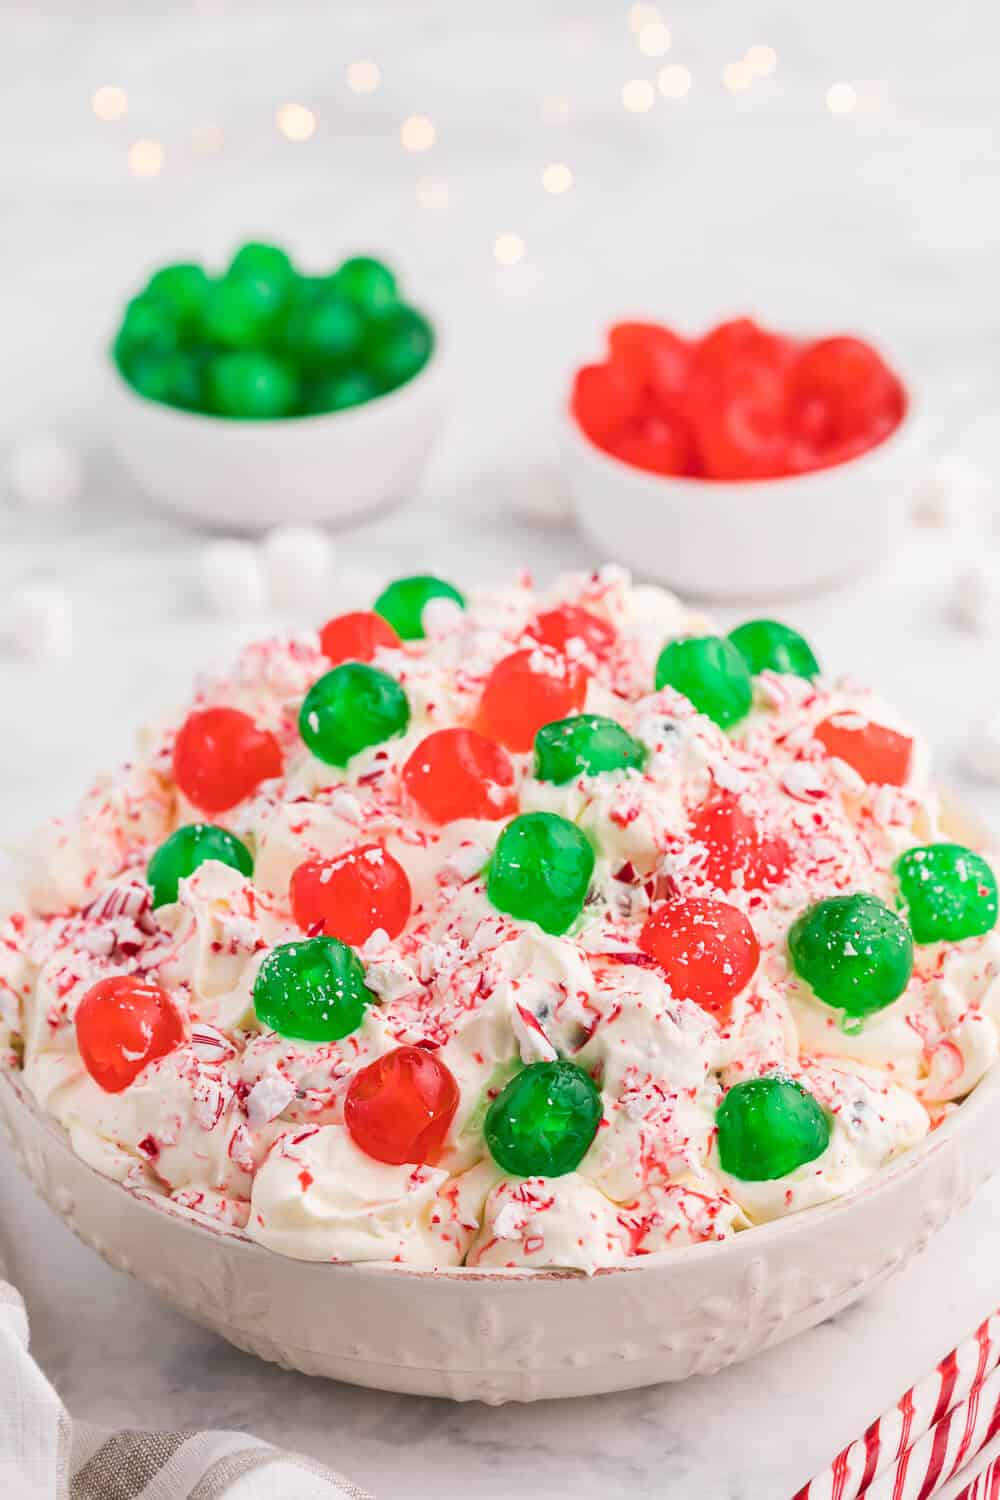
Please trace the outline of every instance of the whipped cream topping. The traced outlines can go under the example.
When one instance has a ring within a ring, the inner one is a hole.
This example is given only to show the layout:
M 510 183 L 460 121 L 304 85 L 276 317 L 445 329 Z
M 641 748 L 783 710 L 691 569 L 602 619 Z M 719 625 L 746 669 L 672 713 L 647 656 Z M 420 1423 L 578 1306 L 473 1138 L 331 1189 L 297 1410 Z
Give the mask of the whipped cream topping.
M 854 681 L 760 674 L 750 715 L 726 734 L 674 690 L 652 691 L 657 654 L 669 638 L 710 628 L 671 596 L 609 568 L 536 592 L 529 579 L 473 594 L 467 609 L 428 609 L 427 638 L 377 652 L 375 664 L 404 685 L 412 714 L 406 734 L 361 752 L 340 772 L 310 755 L 296 729 L 303 695 L 331 666 L 308 630 L 248 647 L 229 676 L 201 681 L 191 702 L 143 731 L 134 761 L 92 786 L 75 818 L 53 822 L 32 844 L 23 905 L 0 932 L 0 1054 L 89 1164 L 131 1189 L 160 1195 L 289 1256 L 320 1260 L 592 1270 L 664 1249 L 719 1239 L 847 1192 L 922 1138 L 981 1078 L 998 1056 L 1000 941 L 995 935 L 918 948 L 912 980 L 898 1000 L 851 1029 L 792 973 L 785 944 L 790 923 L 816 899 L 861 890 L 894 902 L 891 866 L 900 852 L 944 833 L 921 740 L 905 787 L 869 785 L 814 737 L 815 726 L 834 715 L 845 728 L 868 719 L 909 734 L 895 713 Z M 614 650 L 598 662 L 581 640 L 568 647 L 590 671 L 585 711 L 612 716 L 648 748 L 646 766 L 551 784 L 534 779 L 531 755 L 513 755 L 519 811 L 555 811 L 585 830 L 597 855 L 582 919 L 563 937 L 494 910 L 486 895 L 486 868 L 504 821 L 465 819 L 437 827 L 409 799 L 399 770 L 428 732 L 473 721 L 486 678 L 499 660 L 531 642 L 524 632 L 539 611 L 564 603 L 582 606 L 614 628 Z M 411 917 L 397 938 L 376 930 L 359 951 L 372 999 L 357 1030 L 337 1042 L 308 1043 L 271 1032 L 255 1015 L 252 989 L 262 962 L 275 945 L 303 937 L 290 913 L 289 880 L 299 864 L 377 841 L 405 868 L 413 894 Z M 252 877 L 210 860 L 180 882 L 177 902 L 154 909 L 145 871 L 152 853 L 175 828 L 202 818 L 172 782 L 173 740 L 190 710 L 238 707 L 279 739 L 284 773 L 215 821 L 243 839 L 254 857 Z M 513 1178 L 491 1160 L 482 1128 L 489 1103 L 523 1065 L 570 1057 L 598 1083 L 604 1113 L 579 1169 L 556 1178 Z M 357 1070 L 404 1044 L 430 1046 L 456 1079 L 460 1099 L 444 1148 L 432 1165 L 389 1165 L 364 1154 L 345 1125 L 344 1098 Z M 723 897 L 750 918 L 762 961 L 724 1024 L 671 987 L 637 942 L 652 903 L 670 894 Z M 714 1112 L 731 1085 L 777 1069 L 813 1092 L 832 1123 L 824 1154 L 777 1181 L 747 1182 L 725 1174 L 717 1154 Z M 99 980 L 131 973 L 162 986 L 184 1019 L 185 1040 L 119 1093 L 105 1093 L 83 1065 L 73 1021 L 82 996 Z M 690 834 L 692 814 L 721 791 L 791 849 L 789 872 L 771 889 L 716 890 L 706 872 L 707 848 Z

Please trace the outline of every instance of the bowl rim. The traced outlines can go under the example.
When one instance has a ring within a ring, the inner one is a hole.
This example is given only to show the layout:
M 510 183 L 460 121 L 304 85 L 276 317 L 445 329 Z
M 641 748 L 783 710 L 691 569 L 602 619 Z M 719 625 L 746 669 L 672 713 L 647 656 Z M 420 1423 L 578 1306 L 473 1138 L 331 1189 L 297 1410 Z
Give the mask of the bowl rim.
M 156 1215 L 165 1213 L 183 1228 L 221 1241 L 238 1253 L 285 1263 L 292 1267 L 324 1267 L 332 1273 L 442 1280 L 508 1282 L 562 1282 L 624 1275 L 640 1275 L 673 1267 L 679 1272 L 691 1266 L 695 1256 L 704 1264 L 709 1256 L 736 1259 L 742 1254 L 763 1252 L 777 1240 L 802 1240 L 819 1233 L 835 1219 L 851 1212 L 863 1201 L 885 1194 L 896 1184 L 919 1171 L 926 1161 L 944 1150 L 954 1149 L 963 1135 L 975 1127 L 1000 1091 L 1000 1063 L 998 1059 L 954 1110 L 918 1144 L 878 1170 L 852 1190 L 824 1204 L 815 1205 L 740 1232 L 730 1238 L 657 1251 L 616 1264 L 598 1267 L 588 1279 L 582 1270 L 571 1268 L 428 1266 L 376 1260 L 348 1262 L 305 1260 L 275 1252 L 245 1234 L 151 1192 L 133 1191 L 94 1168 L 73 1150 L 68 1131 L 37 1103 L 15 1070 L 0 1063 L 0 1088 L 8 1088 L 17 1108 L 24 1110 L 57 1148 L 69 1154 L 78 1168 L 107 1187 L 126 1193 L 139 1210 Z
M 768 497 L 785 498 L 794 487 L 818 487 L 834 478 L 845 478 L 866 467 L 870 469 L 889 458 L 904 455 L 913 446 L 923 427 L 922 407 L 911 383 L 903 381 L 907 403 L 899 423 L 885 438 L 861 453 L 834 464 L 800 473 L 761 478 L 720 480 L 701 475 L 680 475 L 660 474 L 634 465 L 602 448 L 587 434 L 573 412 L 569 398 L 562 406 L 560 415 L 564 439 L 611 475 L 627 476 L 652 494 L 657 490 L 667 490 L 703 500 L 709 496 L 723 498 L 749 493 L 758 501 Z
M 356 432 L 379 416 L 399 409 L 417 393 L 424 394 L 430 385 L 439 381 L 445 361 L 447 341 L 441 322 L 436 316 L 424 314 L 433 332 L 433 342 L 428 358 L 415 375 L 391 390 L 382 392 L 355 406 L 338 411 L 260 418 L 231 418 L 208 412 L 200 412 L 158 401 L 137 390 L 126 378 L 114 356 L 113 345 L 109 344 L 104 351 L 104 369 L 114 389 L 120 392 L 130 407 L 161 418 L 179 428 L 196 426 L 203 431 L 213 430 L 222 433 L 236 431 L 244 433 L 261 431 L 272 436 L 277 432 L 326 430 L 333 422 L 341 432 L 352 426 Z

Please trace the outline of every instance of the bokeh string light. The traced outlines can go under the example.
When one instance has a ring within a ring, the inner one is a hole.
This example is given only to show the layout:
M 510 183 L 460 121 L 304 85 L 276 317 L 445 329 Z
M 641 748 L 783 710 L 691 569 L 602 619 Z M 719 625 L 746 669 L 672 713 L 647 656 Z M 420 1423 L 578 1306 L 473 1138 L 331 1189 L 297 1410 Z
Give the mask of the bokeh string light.
M 514 266 L 524 258 L 526 247 L 523 238 L 515 233 L 506 232 L 497 236 L 493 249 L 494 256 L 498 263 L 507 266 Z
M 669 64 L 660 69 L 657 80 L 659 89 L 664 97 L 671 99 L 679 99 L 688 94 L 692 85 L 692 75 L 686 67 L 680 64 Z
M 574 179 L 572 171 L 567 164 L 560 162 L 555 162 L 547 164 L 542 173 L 542 185 L 549 194 L 560 195 L 572 189 Z
M 369 59 L 358 59 L 349 64 L 346 75 L 348 88 L 353 92 L 360 95 L 367 95 L 376 91 L 381 81 L 381 71 L 377 63 Z
M 767 44 L 757 43 L 749 47 L 743 61 L 756 77 L 763 78 L 772 76 L 777 69 L 778 59 L 774 48 Z
M 734 60 L 725 65 L 722 75 L 723 86 L 729 93 L 739 93 L 744 92 L 752 86 L 754 79 L 753 71 L 745 60 Z
M 157 176 L 163 168 L 165 157 L 164 148 L 158 140 L 143 138 L 134 142 L 128 152 L 128 168 L 134 176 L 145 179 Z
M 128 99 L 125 90 L 116 85 L 103 85 L 95 90 L 91 100 L 91 106 L 94 114 L 100 121 L 113 122 L 125 117 L 128 109 Z
M 838 82 L 831 85 L 826 92 L 826 105 L 831 114 L 847 114 L 852 112 L 856 109 L 858 101 L 857 91 L 852 84 L 845 82 Z
M 304 143 L 314 135 L 316 127 L 316 117 L 314 111 L 299 103 L 291 101 L 282 104 L 277 110 L 275 117 L 278 130 L 289 141 L 295 143 Z
M 655 100 L 655 91 L 652 84 L 648 80 L 642 79 L 634 79 L 627 82 L 622 89 L 622 104 L 627 111 L 633 113 L 642 113 L 651 109 Z
M 420 152 L 430 149 L 435 144 L 436 130 L 430 119 L 424 115 L 411 115 L 403 121 L 400 128 L 400 140 L 405 151 Z
M 639 49 L 644 55 L 655 58 L 663 57 L 669 50 L 671 45 L 671 35 L 667 27 L 659 21 L 650 21 L 643 25 L 639 30 L 637 38 Z
M 634 33 L 638 34 L 644 26 L 658 23 L 662 20 L 659 8 L 654 4 L 643 3 L 639 2 L 631 5 L 628 12 L 628 26 Z

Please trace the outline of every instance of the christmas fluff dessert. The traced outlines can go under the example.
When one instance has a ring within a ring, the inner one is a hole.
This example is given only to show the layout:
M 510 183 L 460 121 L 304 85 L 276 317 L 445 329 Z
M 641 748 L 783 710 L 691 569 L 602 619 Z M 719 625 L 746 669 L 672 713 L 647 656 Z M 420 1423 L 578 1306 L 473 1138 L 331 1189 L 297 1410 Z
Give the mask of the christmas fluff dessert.
M 201 680 L 191 701 L 142 733 L 135 760 L 93 786 L 76 818 L 53 824 L 35 843 L 25 902 L 4 927 L 0 949 L 0 1047 L 5 1065 L 86 1162 L 132 1191 L 294 1258 L 439 1266 L 597 1269 L 679 1246 L 722 1239 L 847 1193 L 931 1132 L 997 1060 L 999 1007 L 996 882 L 988 863 L 948 828 L 929 778 L 926 750 L 889 707 L 851 680 L 825 677 L 805 639 L 785 625 L 755 619 L 722 637 L 672 598 L 611 568 L 536 591 L 529 579 L 469 595 L 432 576 L 398 579 L 365 611 L 248 648 L 229 677 Z

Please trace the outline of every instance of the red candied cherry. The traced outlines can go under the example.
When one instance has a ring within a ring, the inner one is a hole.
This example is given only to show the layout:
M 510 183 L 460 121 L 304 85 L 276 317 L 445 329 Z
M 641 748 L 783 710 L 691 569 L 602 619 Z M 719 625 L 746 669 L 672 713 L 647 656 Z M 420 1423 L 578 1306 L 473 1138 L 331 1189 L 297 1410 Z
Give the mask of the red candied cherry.
M 589 365 L 576 372 L 571 399 L 571 411 L 586 435 L 601 447 L 608 448 L 640 413 L 642 401 L 641 386 L 630 371 L 617 365 Z
M 690 474 L 698 470 L 690 432 L 674 414 L 653 413 L 648 415 L 636 426 L 623 433 L 614 444 L 611 451 L 622 461 L 654 473 L 676 475 Z
M 320 632 L 321 647 L 326 657 L 335 665 L 350 661 L 371 663 L 378 648 L 396 648 L 401 645 L 400 638 L 392 626 L 380 615 L 372 611 L 353 611 L 330 619 Z
M 693 1000 L 725 1026 L 729 1022 L 733 999 L 754 976 L 760 957 L 759 944 L 750 922 L 737 908 L 725 902 L 701 898 L 688 898 L 666 902 L 653 910 L 646 921 L 639 938 L 639 947 L 653 958 L 663 972 L 675 998 Z
M 435 1053 L 418 1046 L 400 1046 L 360 1070 L 352 1080 L 345 1099 L 344 1114 L 346 1127 L 355 1144 L 369 1157 L 393 1165 L 434 1163 L 440 1154 L 459 1103 L 459 1088 L 453 1075 Z
M 659 325 L 639 322 L 625 322 L 612 327 L 608 336 L 610 362 L 632 372 L 643 384 L 661 406 L 672 407 L 679 403 L 686 385 L 691 357 L 691 345 L 670 329 Z
M 527 752 L 532 748 L 535 735 L 543 725 L 567 717 L 583 707 L 589 675 L 583 667 L 572 659 L 540 645 L 519 650 L 504 658 L 494 667 L 484 687 L 479 710 L 479 728 L 484 734 L 516 752 Z
M 785 367 L 793 356 L 795 346 L 792 340 L 764 330 L 751 319 L 741 318 L 722 322 L 712 329 L 695 344 L 692 359 L 692 377 L 696 379 L 723 375 L 737 364 L 747 364 L 779 370 Z
M 903 395 L 899 381 L 874 348 L 863 341 L 852 337 L 833 337 L 809 343 L 796 357 L 788 373 L 788 402 L 793 425 L 803 436 L 820 445 L 865 431 L 870 423 L 885 413 L 898 413 L 896 420 L 902 415 Z
M 194 712 L 188 716 L 177 735 L 173 756 L 174 779 L 183 795 L 196 807 L 205 812 L 218 813 L 233 807 L 254 793 L 261 782 L 281 775 L 283 765 L 282 754 L 275 736 L 269 731 L 260 729 L 248 715 L 234 708 L 220 707 Z
M 318 858 L 304 862 L 293 872 L 290 884 L 290 900 L 293 917 L 300 928 L 307 933 L 335 938 L 351 946 L 361 946 L 377 930 L 382 929 L 391 938 L 398 936 L 408 919 L 412 903 L 410 883 L 402 865 L 379 844 L 373 843 L 352 848 L 329 859 Z
M 777 885 L 785 877 L 791 860 L 791 849 L 781 836 L 764 837 L 758 825 L 731 792 L 721 790 L 695 810 L 690 823 L 691 838 L 706 845 L 707 854 L 702 872 L 711 884 L 727 891 L 740 883 L 745 889 L 758 890 Z
M 875 722 L 858 719 L 846 714 L 832 716 L 818 723 L 813 732 L 829 754 L 846 762 L 868 783 L 902 786 L 908 779 L 912 757 L 913 741 L 908 737 Z
M 136 976 L 117 976 L 100 981 L 89 989 L 80 1001 L 75 1018 L 77 1045 L 86 1070 L 103 1091 L 117 1094 L 128 1088 L 149 1063 L 170 1053 L 184 1041 L 183 1020 L 167 993 L 159 986 Z
M 722 371 L 719 377 L 695 383 L 690 393 L 687 410 L 705 473 L 711 478 L 723 480 L 769 478 L 787 472 L 790 466 L 789 440 L 784 426 L 784 399 L 782 379 L 773 367 L 742 361 Z
M 566 653 L 572 642 L 580 641 L 598 659 L 608 657 L 617 639 L 616 631 L 607 621 L 580 606 L 565 604 L 539 614 L 527 627 L 526 635 L 558 652 Z
M 429 734 L 411 753 L 402 770 L 402 779 L 409 793 L 425 813 L 437 824 L 446 824 L 461 818 L 496 820 L 512 816 L 517 810 L 514 769 L 509 757 L 503 748 L 474 730 L 463 728 L 446 728 Z

